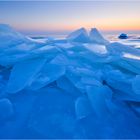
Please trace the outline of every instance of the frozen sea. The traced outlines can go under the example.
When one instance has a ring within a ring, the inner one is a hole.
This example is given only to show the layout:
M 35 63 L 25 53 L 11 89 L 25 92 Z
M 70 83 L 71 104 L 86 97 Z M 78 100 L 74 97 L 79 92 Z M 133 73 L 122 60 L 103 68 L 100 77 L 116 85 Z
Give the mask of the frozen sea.
M 65 36 L 39 36 L 37 35 L 33 37 L 23 35 L 8 25 L 0 24 L 0 139 L 140 139 L 140 49 L 140 42 L 139 35 L 131 35 L 127 40 L 119 40 L 116 35 L 102 35 L 95 27 L 88 31 L 84 28 L 80 28 Z

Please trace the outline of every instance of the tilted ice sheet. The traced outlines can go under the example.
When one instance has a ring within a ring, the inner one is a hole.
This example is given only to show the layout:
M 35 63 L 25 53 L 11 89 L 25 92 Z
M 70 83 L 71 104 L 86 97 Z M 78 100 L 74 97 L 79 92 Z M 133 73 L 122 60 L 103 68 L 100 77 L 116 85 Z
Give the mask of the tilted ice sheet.
M 34 76 L 29 86 L 29 89 L 36 90 L 37 90 L 53 82 L 63 75 L 65 74 L 65 66 L 54 64 L 50 64 L 48 63 L 44 65 L 38 74 L 35 75 L 35 78 Z
M 5 24 L 0 24 L 0 50 L 2 50 L 7 48 L 16 47 L 14 46 L 22 43 L 25 43 L 30 44 L 28 43 L 35 44 L 43 44 L 35 41 L 34 41 L 30 38 L 23 35 L 15 30 L 10 26 Z
M 75 104 L 75 108 L 77 119 L 82 119 L 86 117 L 90 114 L 92 113 L 92 108 L 89 102 L 88 98 L 87 98 L 83 96 L 84 97 L 80 97 L 76 100 Z
M 129 53 L 124 53 L 123 56 L 124 57 L 132 59 L 139 60 L 140 62 L 140 55 L 136 55 Z
M 106 86 L 103 85 L 99 86 L 87 86 L 86 92 L 87 90 L 87 95 L 92 106 L 93 110 L 98 117 L 103 117 L 102 114 L 107 115 L 108 115 L 108 111 L 107 104 L 108 100 L 111 100 L 112 94 L 113 94 L 110 88 Z
M 12 70 L 11 73 L 8 83 L 6 92 L 7 91 L 9 93 L 14 93 L 18 92 L 23 89 L 30 84 L 30 83 L 34 77 L 40 70 L 45 63 L 46 61 L 47 60 L 43 58 L 40 58 L 36 59 L 20 62 L 16 64 L 15 65 Z

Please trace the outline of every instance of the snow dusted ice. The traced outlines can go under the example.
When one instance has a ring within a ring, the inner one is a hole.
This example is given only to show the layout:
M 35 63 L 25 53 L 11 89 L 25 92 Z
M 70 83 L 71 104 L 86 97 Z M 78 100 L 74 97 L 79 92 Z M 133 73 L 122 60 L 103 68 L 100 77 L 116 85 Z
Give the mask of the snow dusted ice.
M 111 42 L 107 40 L 101 35 L 97 29 L 93 28 L 89 34 L 83 27 L 73 32 L 64 39 L 62 40 L 48 38 L 41 40 L 32 39 L 17 32 L 9 26 L 4 24 L 0 24 L 0 125 L 0 138 L 34 138 L 45 138 L 50 139 L 54 138 L 75 139 L 106 138 L 111 139 L 140 138 L 140 51 L 133 43 L 124 44 L 117 42 Z

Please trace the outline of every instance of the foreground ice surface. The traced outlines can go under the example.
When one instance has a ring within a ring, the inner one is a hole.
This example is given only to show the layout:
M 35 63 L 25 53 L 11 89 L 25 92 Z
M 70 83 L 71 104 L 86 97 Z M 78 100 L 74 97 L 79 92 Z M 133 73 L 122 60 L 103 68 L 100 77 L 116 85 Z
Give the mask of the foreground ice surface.
M 4 98 L 0 100 L 0 121 L 4 121 L 13 115 L 14 111 L 13 113 L 13 105 L 12 104 L 8 99 Z
M 32 39 L 17 32 L 8 25 L 0 24 L 0 106 L 0 138 L 14 139 L 18 139 L 22 138 L 27 139 L 40 139 L 44 138 L 49 139 L 95 139 L 99 138 L 106 139 L 121 139 L 140 138 L 140 50 L 135 48 L 136 44 L 132 42 L 125 45 L 118 42 L 111 43 L 105 39 L 102 36 L 97 29 L 93 28 L 88 35 L 87 31 L 83 27 L 71 33 L 66 39 L 61 40 L 53 38 L 48 38 L 44 40 Z

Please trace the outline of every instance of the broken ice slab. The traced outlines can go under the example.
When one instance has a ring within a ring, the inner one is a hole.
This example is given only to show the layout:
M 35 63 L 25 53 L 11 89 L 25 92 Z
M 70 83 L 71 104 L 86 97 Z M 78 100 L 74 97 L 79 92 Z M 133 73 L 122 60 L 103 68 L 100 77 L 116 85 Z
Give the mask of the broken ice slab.
M 85 66 L 74 67 L 76 66 L 68 66 L 67 69 L 68 73 L 70 73 L 77 76 L 82 77 L 89 77 L 89 76 L 93 77 L 98 80 L 101 81 L 102 77 L 102 75 L 103 75 L 101 70 L 96 68 L 90 67 L 89 68 L 87 64 L 86 68 Z
M 78 70 L 82 77 L 83 79 L 85 76 L 85 80 L 87 77 L 87 80 L 90 76 L 91 78 L 90 79 L 94 78 L 93 79 L 93 81 L 96 80 L 102 83 L 103 79 L 103 74 L 101 70 L 97 68 L 84 68 L 86 69 L 82 68 L 78 68 L 77 70 Z
M 109 86 L 113 89 L 114 93 L 113 97 L 119 99 L 119 100 L 132 101 L 140 101 L 140 94 L 136 94 L 136 91 L 134 90 L 137 90 L 137 83 L 136 85 L 137 78 L 133 75 L 132 75 L 129 73 L 125 74 L 127 73 L 122 73 L 121 71 L 117 70 L 111 70 L 109 71 L 105 74 L 103 75 L 105 76 L 104 79 Z
M 119 90 L 128 94 L 133 94 L 131 84 L 133 77 L 133 75 L 126 74 L 121 72 L 122 71 L 116 70 L 111 70 L 105 73 L 104 74 L 104 79 L 108 85 L 114 89 L 115 89 Z
M 113 61 L 113 57 L 111 55 L 98 53 L 88 50 L 87 51 L 79 52 L 78 56 L 85 61 L 86 60 L 88 64 L 88 60 L 90 63 L 94 63 L 92 64 L 96 63 L 96 65 L 100 65 L 102 63 L 103 64 L 104 63 L 108 63 Z
M 14 65 L 16 63 L 21 61 L 30 59 L 31 58 L 31 55 L 27 54 L 29 53 L 18 53 L 16 54 L 9 55 L 5 54 L 1 54 L 0 57 L 0 65 L 4 66 L 5 67 L 10 67 Z M 33 56 L 32 56 L 33 59 L 35 57 Z
M 8 49 L 16 49 L 18 45 L 22 44 L 26 44 L 27 46 L 41 47 L 39 46 L 45 45 L 45 43 L 37 41 L 18 32 L 8 25 L 4 24 L 0 24 L 0 38 L 1 42 L 0 40 L 1 51 L 4 51 Z M 31 47 L 27 48 L 29 49 Z
M 135 75 L 130 73 L 126 73 L 125 71 L 122 71 L 118 69 L 113 68 L 115 69 L 111 69 L 107 71 L 109 72 L 105 71 L 107 72 L 103 74 L 107 75 L 106 76 L 106 80 L 107 78 L 111 78 L 117 81 L 122 81 L 130 83 L 133 77 L 134 79 Z
M 65 74 L 67 78 L 72 82 L 70 83 L 74 83 L 73 84 L 77 89 L 78 87 L 78 91 L 79 89 L 81 93 L 84 93 L 85 91 L 85 86 L 82 82 L 81 84 L 81 75 L 75 74 L 78 72 L 76 72 L 74 67 L 70 66 L 72 67 L 68 66 L 70 67 L 67 67 L 66 74 Z
M 60 47 L 59 45 L 59 49 L 60 48 L 62 53 L 66 56 L 72 58 L 77 58 L 77 57 L 79 54 L 80 53 L 87 51 L 88 51 L 86 47 L 85 49 L 85 46 L 83 44 L 77 43 L 73 43 L 72 42 L 73 46 L 66 49 L 64 47 Z
M 87 50 L 88 49 L 84 47 L 86 46 L 80 43 L 73 43 L 73 47 L 68 48 L 67 50 L 71 51 L 76 54 L 78 52 L 83 52 Z
M 65 55 L 61 54 L 59 54 L 55 56 L 54 59 L 51 60 L 50 63 L 53 64 L 66 65 L 70 62 L 69 61 L 68 59 Z
M 136 76 L 132 81 L 132 88 L 135 94 L 140 94 L 140 75 L 136 75 Z
M 77 119 L 81 119 L 86 117 L 90 114 L 92 113 L 92 108 L 87 97 L 82 96 L 78 98 L 75 102 L 75 110 L 77 118 Z
M 31 45 L 36 46 L 40 47 L 39 46 L 46 44 L 44 42 L 40 42 L 29 37 L 25 36 L 22 34 L 18 32 L 8 25 L 6 24 L 0 24 L 0 48 L 2 51 L 6 49 L 15 48 L 16 48 L 16 45 L 21 45 L 19 44 L 25 43 L 25 44 L 30 46 Z
M 28 40 L 28 38 L 18 32 L 16 32 L 13 28 L 8 25 L 4 24 L 0 24 L 0 49 L 5 49 L 5 48 L 13 46 L 24 42 L 30 42 L 30 40 Z
M 78 88 L 76 88 L 76 87 L 66 76 L 62 76 L 55 82 L 57 82 L 57 86 L 61 89 L 65 91 L 71 95 L 73 96 L 71 97 L 76 97 L 76 98 L 82 95 L 82 94 Z
M 33 90 L 37 90 L 53 82 L 59 78 L 63 75 L 65 74 L 65 66 L 54 64 L 52 64 L 46 63 L 37 75 L 35 75 L 30 83 L 29 87 L 28 88 Z
M 116 42 L 112 43 L 111 43 L 106 46 L 107 49 L 111 56 L 112 55 L 117 55 L 121 56 L 125 53 L 129 53 L 133 55 L 137 55 L 140 56 L 140 50 L 133 47 L 129 45 L 126 45 Z
M 80 59 L 76 59 L 76 61 L 74 58 L 68 57 L 63 54 L 57 54 L 59 55 L 55 55 L 57 56 L 53 58 L 50 62 L 51 64 L 55 64 L 67 66 L 78 66 L 76 67 L 83 65 Z
M 87 43 L 89 44 L 84 44 L 85 47 L 91 51 L 95 52 L 93 53 L 102 54 L 107 54 L 108 52 L 105 45 L 98 44 L 90 43 L 91 44 Z
M 85 92 L 86 84 L 91 84 L 91 81 L 92 79 L 89 80 L 88 77 L 92 77 L 94 80 L 93 86 L 96 82 L 96 84 L 101 84 L 99 83 L 102 82 L 102 73 L 100 71 L 94 70 L 94 71 L 91 69 L 86 68 L 82 67 L 77 67 L 69 66 L 68 68 L 67 66 L 66 76 L 73 84 L 76 88 L 77 88 L 83 93 Z M 87 79 L 85 82 L 88 82 L 86 83 L 83 82 L 85 81 L 82 81 L 82 77 L 83 79 L 86 78 L 84 79 L 88 78 Z M 99 82 L 97 81 L 101 81 Z
M 81 78 L 81 82 L 84 84 L 89 85 L 101 86 L 103 84 L 101 82 L 93 77 L 89 76 L 86 76 Z
M 122 59 L 134 67 L 136 67 L 140 72 L 140 56 L 138 57 L 136 58 L 138 59 L 134 58 L 136 59 L 132 58 L 127 58 L 125 57 Z M 136 56 L 135 55 L 135 57 L 136 57 Z
M 67 43 L 69 42 L 65 43 L 55 43 L 56 46 L 62 49 L 69 49 L 75 46 L 71 43 Z
M 48 58 L 46 59 L 50 60 L 55 57 L 58 53 L 60 53 L 61 50 L 54 45 L 46 45 L 44 46 L 43 46 L 34 50 L 31 52 L 30 53 L 31 56 L 34 55 L 32 56 L 41 57 L 39 56 L 43 57 Z
M 106 44 L 110 44 L 108 43 L 110 42 L 105 39 L 104 38 L 99 32 L 96 28 L 92 28 L 90 32 L 90 41 L 94 43 L 108 45 Z
M 130 73 L 130 72 L 134 74 L 140 74 L 140 65 L 139 67 L 140 61 L 126 58 L 121 58 L 120 60 L 116 61 L 115 60 L 112 64 L 116 66 L 119 66 L 121 70 L 122 69 L 123 69 Z
M 2 98 L 1 100 L 0 98 L 0 121 L 3 121 L 4 124 L 6 120 L 13 116 L 14 112 L 13 105 L 10 100 L 6 98 Z
M 27 87 L 26 86 L 30 84 L 30 83 L 34 77 L 41 69 L 44 64 L 45 64 L 46 60 L 47 59 L 42 58 L 38 58 L 36 59 L 32 59 L 25 61 L 20 62 L 14 65 L 14 67 L 12 69 L 9 80 L 7 86 L 6 92 L 10 93 L 14 93 L 18 92 L 23 89 Z
M 69 35 L 68 34 L 67 40 L 74 42 L 81 42 L 82 43 L 89 42 L 89 37 L 87 32 L 85 28 L 81 28 L 73 32 Z
M 92 106 L 94 113 L 98 116 L 96 117 L 100 117 L 107 116 L 109 112 L 107 111 L 109 111 L 107 107 L 107 100 L 111 100 L 112 94 L 113 94 L 111 89 L 107 86 L 101 85 L 103 86 L 87 86 L 86 91 L 87 91 L 87 95 Z
M 54 46 L 50 46 L 46 45 L 47 46 L 39 47 L 39 48 L 28 51 L 16 51 L 16 49 L 11 49 L 6 51 L 8 52 L 2 53 L 0 55 L 0 64 L 3 66 L 12 66 L 16 63 L 21 61 L 25 61 L 30 59 L 34 59 L 35 57 L 35 60 L 38 56 L 40 59 L 40 56 L 43 57 L 47 58 L 47 61 L 50 61 L 53 57 L 54 59 L 55 55 L 60 51 Z M 30 47 L 29 45 L 28 47 Z
M 26 53 L 36 48 L 35 44 L 28 43 L 30 44 L 24 43 L 19 43 L 21 44 L 14 45 L 14 47 L 7 48 L 1 51 L 0 54 L 0 55 L 4 54 L 2 55 L 13 55 Z

